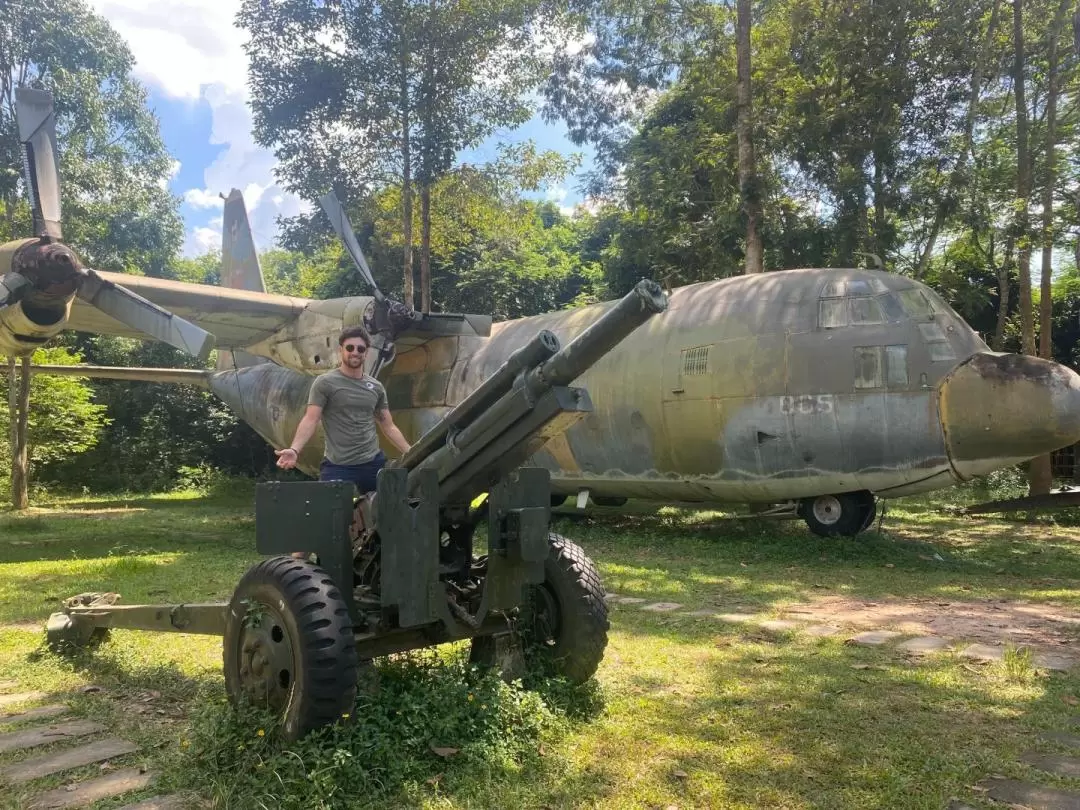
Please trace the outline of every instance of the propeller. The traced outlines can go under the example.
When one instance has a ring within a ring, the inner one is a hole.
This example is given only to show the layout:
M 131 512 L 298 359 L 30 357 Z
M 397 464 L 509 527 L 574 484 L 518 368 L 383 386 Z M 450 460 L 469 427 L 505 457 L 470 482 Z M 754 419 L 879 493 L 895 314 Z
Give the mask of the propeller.
M 75 253 L 62 244 L 60 186 L 55 118 L 52 97 L 48 92 L 20 86 L 16 91 L 16 115 L 20 140 L 24 148 L 25 177 L 37 241 L 30 240 L 15 250 L 10 271 L 0 277 L 0 308 L 21 299 L 47 310 L 66 307 L 72 293 L 107 315 L 142 334 L 166 343 L 205 360 L 214 346 L 212 334 L 145 299 L 119 284 L 106 280 L 92 269 L 84 268 Z

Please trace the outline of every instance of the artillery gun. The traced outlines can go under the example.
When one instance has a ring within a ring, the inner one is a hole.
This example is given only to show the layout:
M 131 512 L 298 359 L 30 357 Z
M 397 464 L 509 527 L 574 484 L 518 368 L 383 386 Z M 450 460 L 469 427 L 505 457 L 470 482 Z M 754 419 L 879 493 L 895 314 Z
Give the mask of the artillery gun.
M 360 663 L 380 656 L 471 638 L 471 661 L 510 672 L 524 663 L 527 650 L 555 673 L 580 683 L 593 675 L 606 647 L 608 623 L 603 587 L 595 566 L 575 543 L 549 531 L 551 506 L 548 470 L 521 466 L 548 441 L 593 409 L 587 390 L 569 384 L 651 316 L 666 309 L 667 299 L 657 284 L 645 280 L 563 348 L 554 333 L 541 331 L 417 441 L 408 453 L 379 472 L 375 493 L 357 493 L 347 482 L 270 482 L 257 485 L 255 502 L 257 551 L 270 556 L 245 572 L 228 603 L 131 606 L 75 597 L 48 619 L 47 638 L 54 649 L 86 645 L 110 628 L 222 635 L 225 684 L 232 701 L 251 700 L 282 712 L 284 736 L 292 740 L 337 720 L 354 706 Z M 487 520 L 487 553 L 475 553 L 476 529 Z M 309 560 L 290 556 L 305 551 Z

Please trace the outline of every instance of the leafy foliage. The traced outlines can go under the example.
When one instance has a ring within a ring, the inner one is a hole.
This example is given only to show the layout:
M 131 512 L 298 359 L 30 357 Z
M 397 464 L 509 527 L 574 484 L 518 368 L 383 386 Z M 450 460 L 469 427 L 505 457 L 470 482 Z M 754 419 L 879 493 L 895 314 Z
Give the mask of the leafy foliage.
M 134 60 L 124 40 L 82 0 L 45 0 L 36 3 L 18 0 L 0 5 L 0 198 L 6 218 L 0 220 L 0 237 L 8 238 L 30 234 L 30 217 L 21 179 L 22 160 L 14 114 L 14 89 L 19 84 L 41 87 L 53 93 L 57 118 L 65 238 L 91 267 L 164 277 L 183 237 L 176 199 L 165 190 L 173 165 L 160 137 L 156 118 L 148 108 L 146 91 L 130 76 Z
M 28 417 L 29 453 L 32 476 L 41 465 L 80 456 L 95 447 L 110 422 L 105 415 L 106 405 L 95 401 L 93 390 L 83 378 L 41 375 L 32 375 L 30 393 L 32 407 Z M 81 356 L 62 347 L 40 348 L 32 354 L 31 363 L 43 365 L 74 365 L 82 361 Z M 9 412 L 5 401 L 0 411 L 0 434 L 5 438 L 0 444 L 0 469 L 11 470 L 10 444 L 7 440 L 10 429 Z M 10 482 L 6 475 L 0 482 L 0 488 L 6 488 Z
M 185 772 L 198 777 L 198 789 L 210 788 L 217 798 L 232 807 L 350 808 L 359 796 L 373 802 L 425 791 L 425 783 L 451 785 L 466 780 L 498 783 L 513 778 L 521 768 L 544 768 L 543 750 L 567 724 L 566 713 L 548 705 L 541 693 L 528 691 L 518 682 L 507 684 L 494 673 L 469 665 L 461 648 L 451 654 L 423 651 L 379 661 L 362 679 L 354 714 L 336 725 L 287 746 L 277 737 L 273 719 L 253 709 L 236 710 L 224 702 L 204 703 L 194 720 L 191 741 L 185 748 Z

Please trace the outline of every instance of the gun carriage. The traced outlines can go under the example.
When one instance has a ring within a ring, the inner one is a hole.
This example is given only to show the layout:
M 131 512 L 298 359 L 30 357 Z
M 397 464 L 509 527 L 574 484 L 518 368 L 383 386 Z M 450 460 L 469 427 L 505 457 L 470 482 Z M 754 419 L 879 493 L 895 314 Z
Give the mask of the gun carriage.
M 49 619 L 46 633 L 53 648 L 84 646 L 111 628 L 223 635 L 224 680 L 231 700 L 251 699 L 282 711 L 284 735 L 295 739 L 350 712 L 356 695 L 358 670 L 362 662 L 389 654 L 471 638 L 471 660 L 511 672 L 525 663 L 526 651 L 555 673 L 584 682 L 596 672 L 606 646 L 608 623 L 603 587 L 596 568 L 578 545 L 550 531 L 551 500 L 548 470 L 521 466 L 550 440 L 593 409 L 587 390 L 569 384 L 654 314 L 666 309 L 666 297 L 655 283 L 645 280 L 563 348 L 553 332 L 541 331 L 417 441 L 409 452 L 380 471 L 375 492 L 358 494 L 346 482 L 268 482 L 256 486 L 256 550 L 270 556 L 245 572 L 228 603 L 131 606 L 75 597 Z M 474 547 L 479 525 L 487 523 L 487 544 L 482 554 Z M 310 553 L 307 561 L 290 556 L 297 551 Z

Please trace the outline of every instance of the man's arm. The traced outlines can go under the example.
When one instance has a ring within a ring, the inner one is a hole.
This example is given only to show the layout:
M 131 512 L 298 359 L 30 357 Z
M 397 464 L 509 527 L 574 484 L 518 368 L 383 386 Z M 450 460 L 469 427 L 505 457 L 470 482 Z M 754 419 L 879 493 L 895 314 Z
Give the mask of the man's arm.
M 321 417 L 322 407 L 317 405 L 308 405 L 304 416 L 298 425 L 293 440 L 289 447 L 275 452 L 278 457 L 277 466 L 283 469 L 292 469 L 296 464 L 299 453 L 310 439 L 316 430 Z
M 410 445 L 394 422 L 391 413 L 386 407 L 375 411 L 374 417 L 382 432 L 403 454 L 410 449 Z

